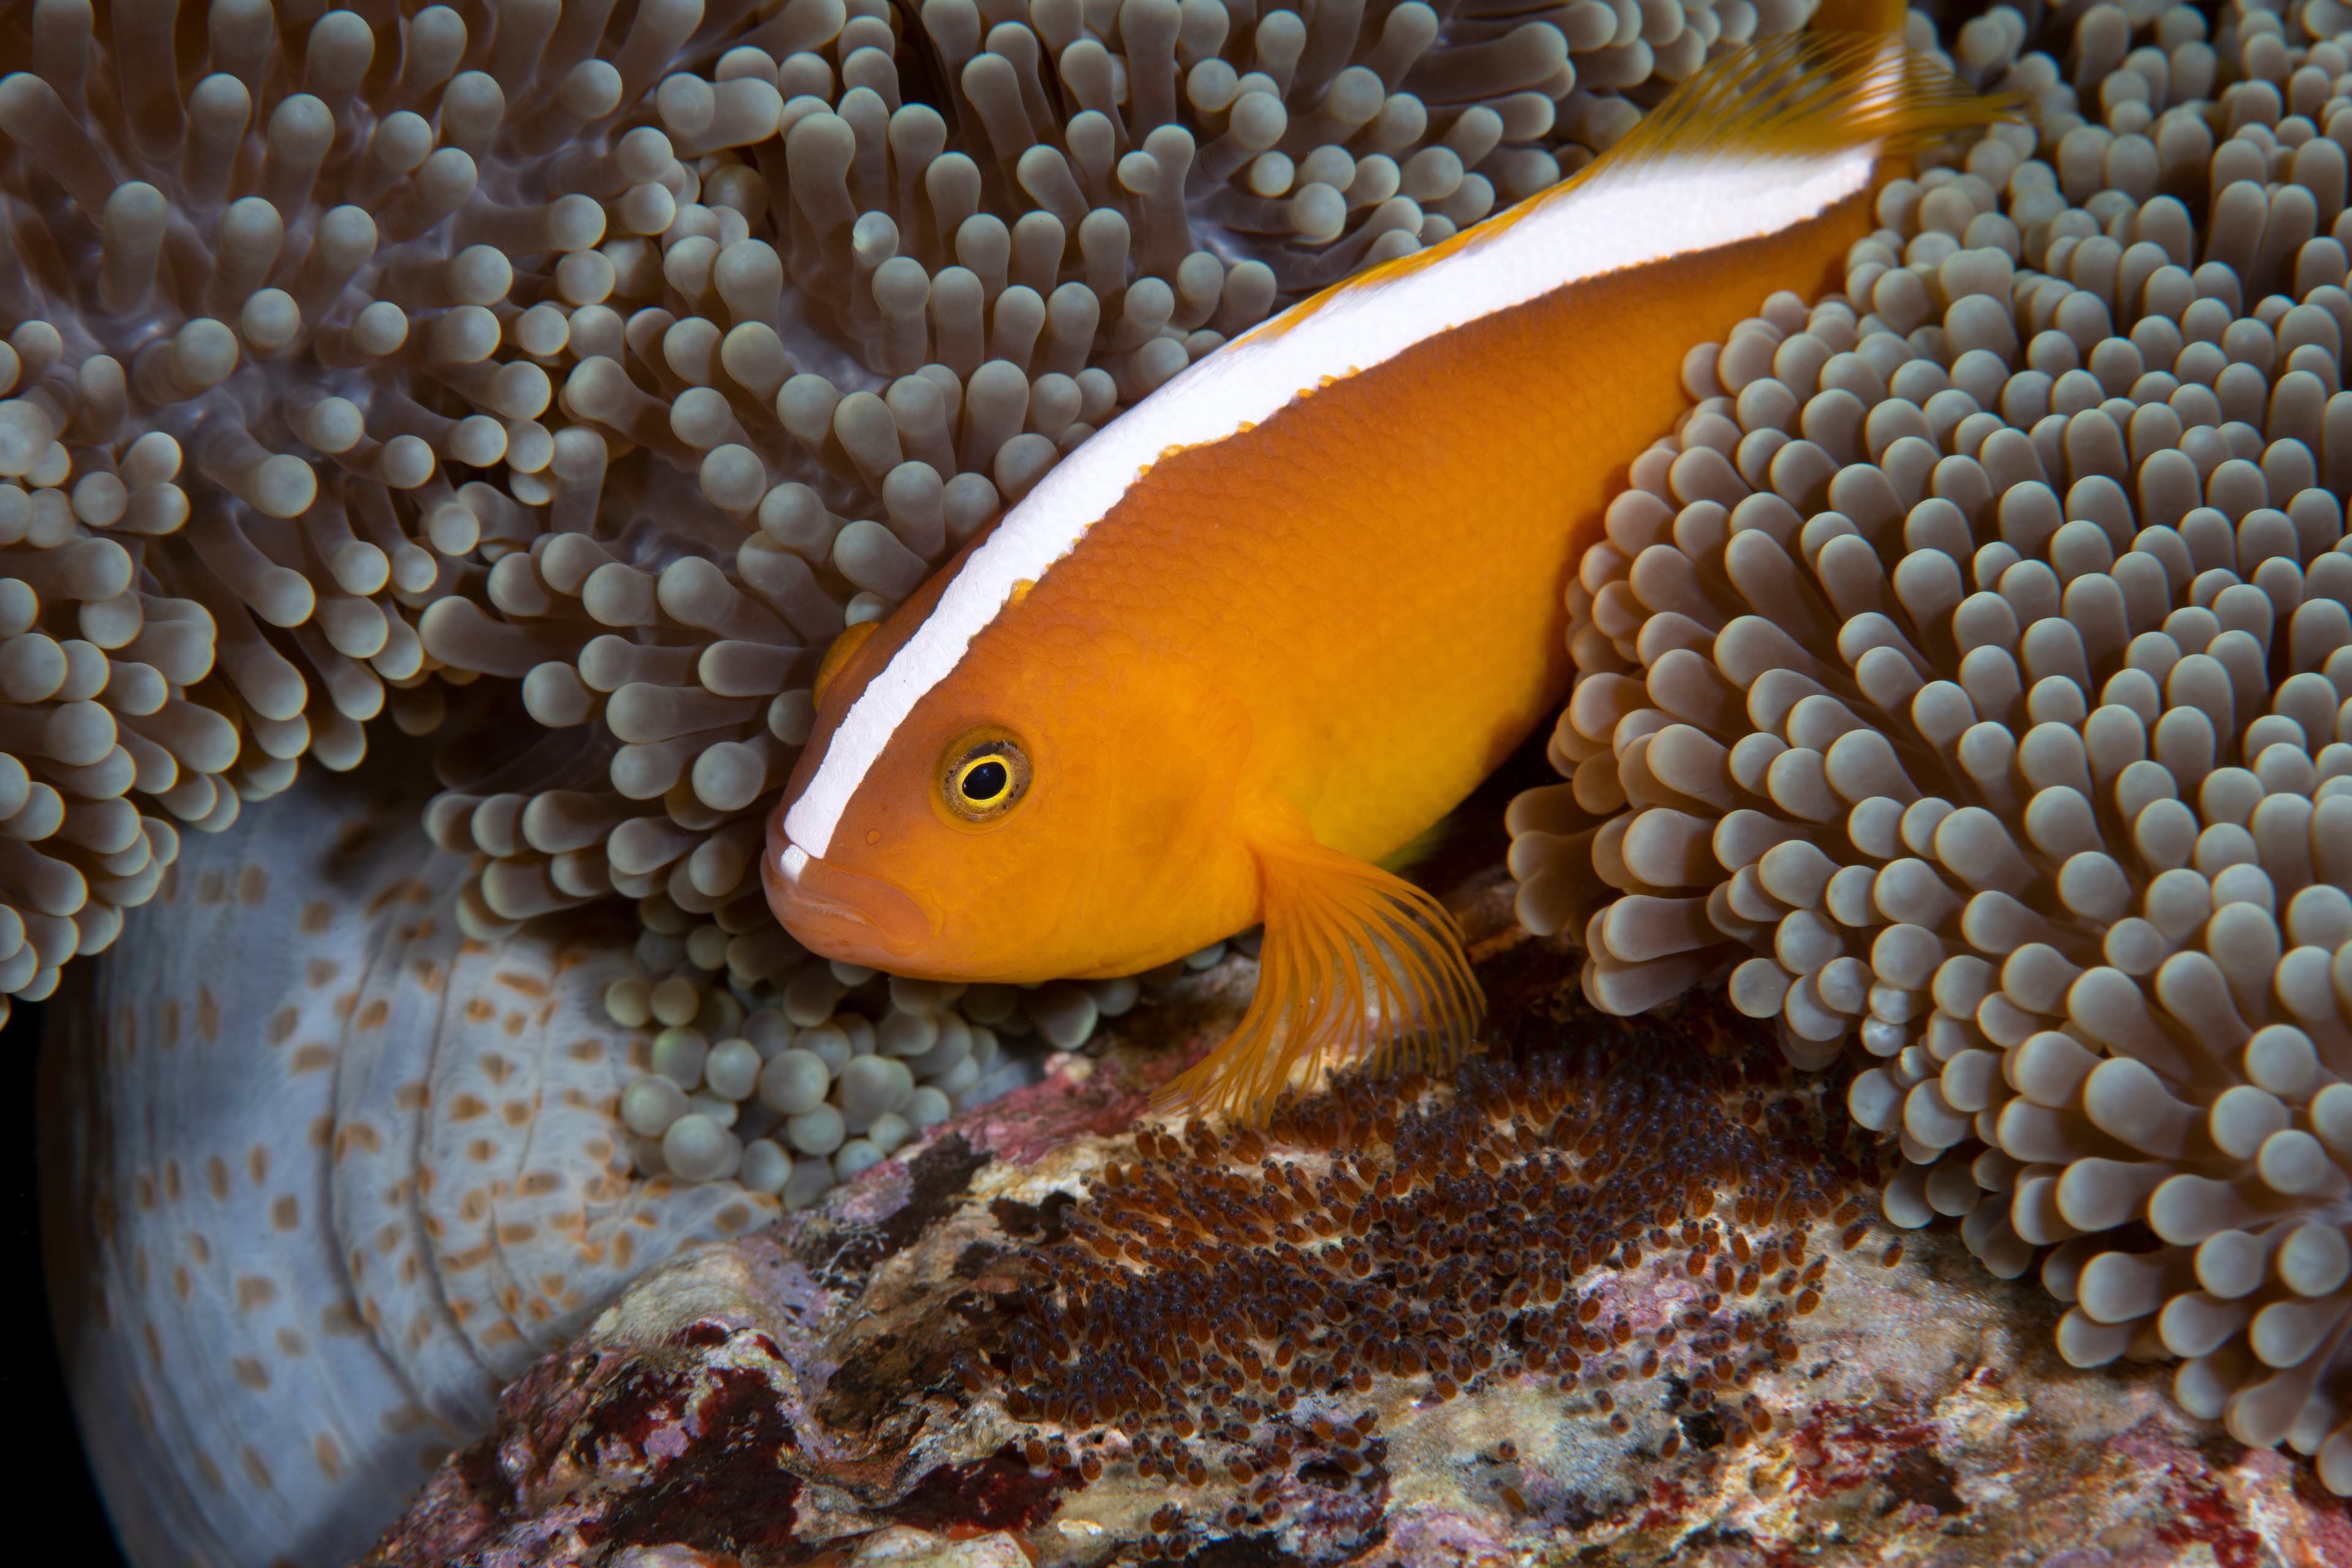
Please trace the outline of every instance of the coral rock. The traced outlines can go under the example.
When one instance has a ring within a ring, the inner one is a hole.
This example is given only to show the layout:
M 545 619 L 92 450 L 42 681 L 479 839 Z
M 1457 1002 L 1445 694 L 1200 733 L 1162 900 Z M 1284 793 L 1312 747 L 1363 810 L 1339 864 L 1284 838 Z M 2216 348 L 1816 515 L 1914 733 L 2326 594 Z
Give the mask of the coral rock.
M 1764 1550 L 1842 1564 L 2052 1555 L 2095 1537 L 2120 1562 L 2171 1563 L 2193 1549 L 2322 1562 L 2352 1547 L 2339 1507 L 2311 1496 L 2283 1457 L 2212 1442 L 2171 1404 L 2154 1368 L 2091 1374 L 2068 1367 L 2049 1348 L 2053 1307 L 2028 1288 L 1972 1278 L 1958 1247 L 1935 1234 L 1911 1239 L 1890 1266 L 1884 1230 L 1849 1252 L 1831 1232 L 1822 1304 L 1801 1319 L 1800 1358 L 1696 1412 L 1683 1404 L 1679 1450 L 1661 1456 L 1669 1390 L 1633 1380 L 1613 1385 L 1634 1421 L 1627 1436 L 1549 1373 L 1492 1372 L 1442 1398 L 1428 1377 L 1380 1377 L 1339 1422 L 1307 1416 L 1299 1456 L 1358 1455 L 1360 1477 L 1329 1457 L 1238 1478 L 1221 1447 L 1197 1474 L 1141 1474 L 1137 1427 L 1041 1428 L 1010 1417 L 970 1358 L 975 1300 L 1013 1287 L 1020 1260 L 1072 1246 L 1051 1239 L 1103 1200 L 1109 1169 L 1136 1159 L 1138 1133 L 1073 1136 L 1042 1157 L 927 1154 L 860 1215 L 795 1215 L 775 1230 L 698 1251 L 640 1282 L 579 1342 L 510 1389 L 493 1436 L 447 1465 L 370 1562 L 415 1564 L 463 1554 L 551 1564 L 621 1549 L 683 1563 L 774 1562 L 828 1548 L 856 1563 L 994 1552 L 1009 1537 L 1038 1563 L 1251 1560 L 1412 1563 L 1565 1550 L 1581 1561 L 1739 1563 Z M 1638 1315 L 1692 1289 L 1679 1253 L 1633 1269 L 1626 1299 Z M 997 1103 L 1003 1117 L 1073 1105 L 1070 1089 L 1040 1084 Z M 1122 1044 L 1092 1076 L 1128 1078 L 1165 1063 Z M 1326 1157 L 1276 1135 L 1265 1151 L 1278 1165 Z M 1748 1394 L 1773 1415 L 1768 1431 L 1734 1423 Z

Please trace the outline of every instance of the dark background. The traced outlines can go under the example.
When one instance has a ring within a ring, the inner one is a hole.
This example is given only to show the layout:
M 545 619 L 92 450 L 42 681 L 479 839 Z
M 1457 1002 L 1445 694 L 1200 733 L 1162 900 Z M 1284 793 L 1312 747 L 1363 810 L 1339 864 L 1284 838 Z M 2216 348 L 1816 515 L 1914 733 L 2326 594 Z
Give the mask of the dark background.
M 20 1435 L 12 1490 L 46 1522 L 40 1533 L 54 1542 L 72 1543 L 73 1560 L 88 1568 L 115 1568 L 123 1562 L 90 1478 L 61 1375 L 42 1277 L 37 1167 L 37 1079 L 42 1006 L 19 1002 L 0 1037 L 0 1071 L 13 1089 L 5 1097 L 13 1131 L 0 1139 L 6 1158 L 0 1198 L 5 1205 L 5 1241 L 16 1261 L 12 1269 L 7 1340 L 17 1350 L 0 1358 L 0 1405 Z

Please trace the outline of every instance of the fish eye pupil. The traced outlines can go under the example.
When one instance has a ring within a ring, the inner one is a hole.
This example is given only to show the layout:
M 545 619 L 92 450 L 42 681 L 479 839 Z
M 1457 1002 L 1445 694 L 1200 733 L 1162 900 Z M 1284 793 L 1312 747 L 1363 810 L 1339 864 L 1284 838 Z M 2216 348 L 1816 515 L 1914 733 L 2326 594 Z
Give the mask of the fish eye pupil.
M 1003 795 L 1009 784 L 1009 772 L 1003 761 L 991 757 L 971 764 L 963 773 L 961 788 L 966 799 L 975 805 L 987 805 Z
M 991 732 L 993 727 L 980 727 L 959 737 L 941 753 L 932 786 L 934 803 L 952 816 L 971 825 L 991 825 L 1013 808 L 1031 783 L 1029 758 L 1018 742 L 1000 732 Z

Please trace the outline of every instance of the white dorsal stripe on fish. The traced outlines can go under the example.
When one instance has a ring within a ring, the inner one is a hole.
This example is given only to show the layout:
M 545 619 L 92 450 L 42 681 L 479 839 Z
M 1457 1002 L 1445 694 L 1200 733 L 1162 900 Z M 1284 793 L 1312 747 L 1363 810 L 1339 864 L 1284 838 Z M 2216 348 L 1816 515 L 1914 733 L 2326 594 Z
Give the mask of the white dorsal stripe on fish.
M 1308 302 L 1303 321 L 1280 316 L 1188 369 L 1061 461 L 1009 514 L 948 585 L 927 620 L 866 686 L 833 735 L 822 763 L 785 816 L 784 871 L 797 874 L 793 851 L 823 856 L 852 799 L 908 716 L 950 673 L 1023 581 L 1040 582 L 1167 450 L 1226 440 L 1327 382 L 1372 370 L 1429 338 L 1601 276 L 1759 239 L 1806 222 L 1867 188 L 1877 156 L 1874 143 L 1812 155 L 1660 154 L 1609 169 L 1608 177 L 1581 182 L 1469 236 L 1456 254 Z

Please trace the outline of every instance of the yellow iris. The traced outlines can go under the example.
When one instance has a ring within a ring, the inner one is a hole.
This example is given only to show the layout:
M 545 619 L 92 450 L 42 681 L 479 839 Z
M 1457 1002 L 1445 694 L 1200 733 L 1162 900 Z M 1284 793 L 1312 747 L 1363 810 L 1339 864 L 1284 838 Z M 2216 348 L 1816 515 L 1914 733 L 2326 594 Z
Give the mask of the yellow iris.
M 950 811 L 966 822 L 986 822 L 1000 816 L 1014 804 L 1028 785 L 1029 765 L 1024 749 L 999 731 L 968 735 L 947 750 L 940 773 L 940 797 Z

